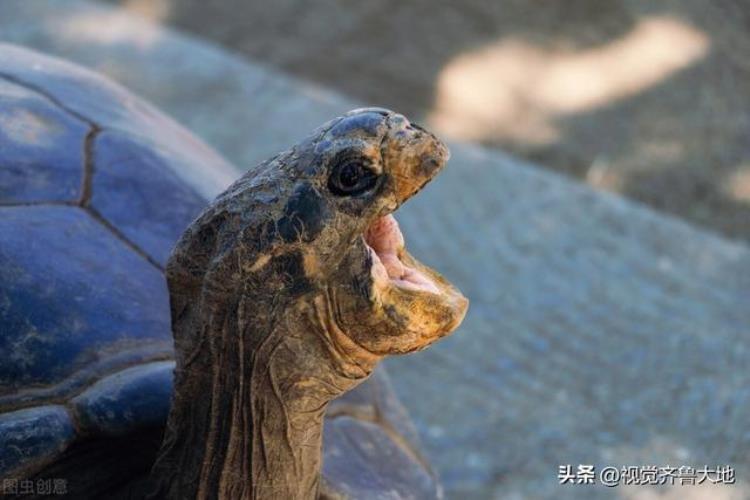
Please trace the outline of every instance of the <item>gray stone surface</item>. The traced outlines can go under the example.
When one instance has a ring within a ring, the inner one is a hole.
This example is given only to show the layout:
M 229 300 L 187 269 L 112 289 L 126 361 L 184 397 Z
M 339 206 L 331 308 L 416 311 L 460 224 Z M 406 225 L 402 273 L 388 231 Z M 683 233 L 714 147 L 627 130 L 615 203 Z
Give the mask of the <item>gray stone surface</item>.
M 449 498 L 571 498 L 682 498 L 680 486 L 664 490 L 558 486 L 557 469 L 560 464 L 633 465 L 675 465 L 732 464 L 737 470 L 737 487 L 721 486 L 705 493 L 715 499 L 748 497 L 750 429 L 750 306 L 750 250 L 609 195 L 601 194 L 498 153 L 458 143 L 446 172 L 398 214 L 412 253 L 445 273 L 473 302 L 463 328 L 431 350 L 388 362 L 393 384 L 414 417 L 431 459 L 441 474 Z M 242 167 L 250 165 L 302 136 L 306 131 L 355 104 L 324 91 L 249 64 L 189 38 L 145 25 L 140 21 L 84 2 L 6 1 L 0 4 L 0 39 L 26 44 L 85 64 L 114 77 L 170 113 Z

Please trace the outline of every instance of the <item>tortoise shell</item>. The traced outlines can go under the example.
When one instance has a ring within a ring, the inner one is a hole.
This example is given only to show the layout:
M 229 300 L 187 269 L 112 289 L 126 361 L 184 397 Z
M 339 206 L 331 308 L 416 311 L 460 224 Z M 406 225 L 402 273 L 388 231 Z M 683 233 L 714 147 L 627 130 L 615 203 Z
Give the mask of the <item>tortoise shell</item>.
M 208 202 L 238 176 L 240 172 L 175 122 L 113 82 L 80 67 L 21 48 L 0 44 L 0 353 L 0 478 L 40 477 L 55 472 L 55 464 L 91 453 L 93 448 L 107 449 L 109 459 L 98 461 L 98 477 L 146 475 L 170 406 L 173 367 L 168 296 L 163 270 L 174 242 Z M 417 451 L 415 432 L 402 406 L 397 401 L 381 367 L 371 379 L 329 406 L 324 435 L 323 495 L 336 498 L 434 498 L 442 495 L 433 473 Z M 80 498 L 113 494 L 111 485 L 70 477 L 67 491 Z M 107 442 L 131 441 L 156 429 L 155 447 L 136 451 L 126 446 L 106 446 Z

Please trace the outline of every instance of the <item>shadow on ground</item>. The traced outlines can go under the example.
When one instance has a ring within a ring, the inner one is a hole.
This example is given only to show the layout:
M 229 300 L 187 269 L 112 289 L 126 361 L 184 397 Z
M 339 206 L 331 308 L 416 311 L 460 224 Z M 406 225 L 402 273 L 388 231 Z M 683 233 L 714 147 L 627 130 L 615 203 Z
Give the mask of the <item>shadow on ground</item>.
M 747 33 L 750 11 L 745 2 L 666 1 L 655 4 L 646 0 L 546 2 L 472 0 L 437 4 L 426 0 L 403 2 L 392 0 L 353 3 L 331 0 L 266 2 L 178 0 L 109 0 L 135 12 L 218 42 L 255 59 L 344 92 L 359 101 L 387 106 L 427 120 L 442 134 L 498 146 L 602 188 L 615 191 L 735 238 L 750 240 L 750 154 L 747 138 L 750 128 L 750 37 Z

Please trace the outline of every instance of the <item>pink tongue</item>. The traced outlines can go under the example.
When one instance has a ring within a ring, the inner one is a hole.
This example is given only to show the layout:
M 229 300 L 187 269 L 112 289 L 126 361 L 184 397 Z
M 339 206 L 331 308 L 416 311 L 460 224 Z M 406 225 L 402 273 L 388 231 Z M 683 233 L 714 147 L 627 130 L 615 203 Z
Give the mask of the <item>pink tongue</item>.
M 404 247 L 404 240 L 395 218 L 391 215 L 387 215 L 374 222 L 368 229 L 365 236 L 367 242 L 375 251 L 391 279 L 402 279 L 405 274 L 405 269 L 398 257 L 398 251 Z
M 375 259 L 379 260 L 388 276 L 388 278 L 396 282 L 403 287 L 435 293 L 439 293 L 437 286 L 428 278 L 418 271 L 407 267 L 400 260 L 398 254 L 404 247 L 404 239 L 396 220 L 391 214 L 374 221 L 365 233 L 365 239 L 367 243 L 375 252 Z

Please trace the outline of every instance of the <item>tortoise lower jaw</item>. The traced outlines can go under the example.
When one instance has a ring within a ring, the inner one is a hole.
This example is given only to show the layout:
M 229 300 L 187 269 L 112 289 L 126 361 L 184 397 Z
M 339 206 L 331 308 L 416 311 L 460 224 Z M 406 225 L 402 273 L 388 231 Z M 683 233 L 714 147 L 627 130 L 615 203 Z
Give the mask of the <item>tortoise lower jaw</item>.
M 388 326 L 390 333 L 380 335 L 392 341 L 394 336 L 401 337 L 399 341 L 385 346 L 375 345 L 373 351 L 387 354 L 397 354 L 420 350 L 452 332 L 460 325 L 468 309 L 468 300 L 450 283 L 434 270 L 419 262 L 406 251 L 402 234 L 394 217 L 388 215 L 377 219 L 364 232 L 363 239 L 370 256 L 370 274 L 379 315 Z M 371 341 L 372 332 L 368 332 L 367 341 Z

